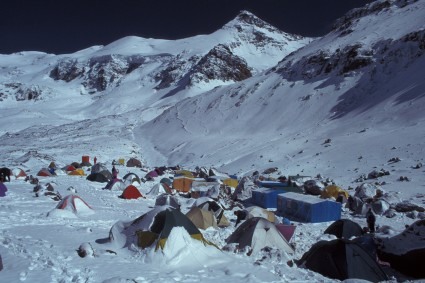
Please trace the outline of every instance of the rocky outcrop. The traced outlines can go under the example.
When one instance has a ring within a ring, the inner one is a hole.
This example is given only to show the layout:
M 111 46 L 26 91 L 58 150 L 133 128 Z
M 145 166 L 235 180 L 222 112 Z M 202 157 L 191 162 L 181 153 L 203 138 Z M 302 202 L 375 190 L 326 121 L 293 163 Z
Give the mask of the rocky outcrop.
M 54 67 L 50 73 L 50 77 L 56 80 L 62 80 L 68 82 L 78 78 L 82 78 L 82 85 L 92 91 L 102 91 L 111 86 L 117 86 L 123 77 L 139 67 L 144 63 L 144 56 L 127 56 L 112 54 L 110 55 L 101 56 L 92 58 L 87 62 L 80 62 L 74 59 L 65 59 L 61 61 Z
M 190 75 L 190 84 L 194 84 L 202 81 L 207 82 L 211 80 L 232 81 L 242 81 L 252 76 L 251 70 L 244 59 L 233 54 L 229 48 L 225 45 L 219 44 L 207 53 L 193 68 Z

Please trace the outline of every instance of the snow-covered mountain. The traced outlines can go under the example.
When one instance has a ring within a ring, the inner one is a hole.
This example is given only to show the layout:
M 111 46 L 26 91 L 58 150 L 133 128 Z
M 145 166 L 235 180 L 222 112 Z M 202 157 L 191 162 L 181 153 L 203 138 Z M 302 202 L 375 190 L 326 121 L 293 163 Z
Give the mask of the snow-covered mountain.
M 405 160 L 408 168 L 421 160 L 423 151 L 424 91 L 423 69 L 424 65 L 425 5 L 423 1 L 376 1 L 350 12 L 337 21 L 333 31 L 320 38 L 312 39 L 286 34 L 244 10 L 233 20 L 214 33 L 178 40 L 167 40 L 126 37 L 105 46 L 95 46 L 72 54 L 56 55 L 37 52 L 24 52 L 0 56 L 1 152 L 5 164 L 13 163 L 34 151 L 52 158 L 33 157 L 40 163 L 83 154 L 123 157 L 138 156 L 151 165 L 169 164 L 217 166 L 227 171 L 243 174 L 260 167 L 277 166 L 284 172 L 313 174 L 322 173 L 349 183 L 367 170 L 386 165 L 388 160 L 396 155 Z M 346 173 L 334 169 L 346 166 Z

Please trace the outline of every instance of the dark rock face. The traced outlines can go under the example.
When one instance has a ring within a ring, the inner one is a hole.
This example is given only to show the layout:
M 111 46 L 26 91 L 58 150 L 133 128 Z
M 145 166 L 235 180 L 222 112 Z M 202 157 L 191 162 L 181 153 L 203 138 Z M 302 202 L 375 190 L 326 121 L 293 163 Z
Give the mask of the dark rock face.
M 244 59 L 233 54 L 227 46 L 220 44 L 215 47 L 198 62 L 191 71 L 190 80 L 191 84 L 202 81 L 207 82 L 211 80 L 232 81 L 241 81 L 252 76 L 251 70 Z
M 154 78 L 159 84 L 154 88 L 158 90 L 162 89 L 167 88 L 181 80 L 200 59 L 200 56 L 194 56 L 190 57 L 187 61 L 182 59 L 182 55 L 180 54 L 169 61 L 165 68 L 156 74 L 155 74 Z
M 91 58 L 88 62 L 80 62 L 74 59 L 65 59 L 61 61 L 54 67 L 50 73 L 50 77 L 56 80 L 61 80 L 69 82 L 77 78 L 82 78 L 82 85 L 90 90 L 99 91 L 104 91 L 108 86 L 117 86 L 123 77 L 139 67 L 143 64 L 144 60 L 143 56 L 127 56 L 111 54 L 111 55 L 100 56 Z
M 62 80 L 66 82 L 69 82 L 73 80 L 78 77 L 82 76 L 84 73 L 84 65 L 80 62 L 79 62 L 75 59 L 64 59 L 58 63 L 50 73 L 50 77 L 54 79 L 55 80 Z

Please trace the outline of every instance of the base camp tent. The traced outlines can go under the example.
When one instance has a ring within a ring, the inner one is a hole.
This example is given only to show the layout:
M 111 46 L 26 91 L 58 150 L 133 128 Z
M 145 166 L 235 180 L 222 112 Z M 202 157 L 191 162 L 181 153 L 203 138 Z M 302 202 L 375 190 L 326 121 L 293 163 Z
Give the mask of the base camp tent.
M 14 175 L 16 179 L 21 178 L 19 177 L 25 178 L 27 175 L 23 169 L 19 168 L 16 168 L 12 170 L 12 174 Z
M 141 184 L 141 181 L 138 175 L 134 173 L 130 173 L 126 174 L 122 179 L 123 181 L 126 185 L 130 185 L 134 183 L 134 182 L 138 182 L 136 183 Z
M 342 238 L 349 239 L 353 237 L 357 237 L 363 235 L 363 230 L 361 226 L 357 223 L 351 220 L 347 219 L 341 219 L 332 223 L 324 232 L 326 234 L 330 234 L 334 235 L 338 238 Z
M 65 212 L 67 212 L 71 213 L 75 215 L 90 215 L 94 213 L 94 211 L 82 198 L 77 195 L 71 194 L 72 195 L 68 195 L 61 200 L 56 207 L 56 208 L 48 213 L 48 216 L 68 216 L 60 212 L 61 210 Z
M 137 199 L 144 196 L 140 193 L 140 192 L 136 187 L 132 185 L 128 185 L 124 190 L 121 196 L 120 197 L 124 199 Z
M 202 234 L 190 220 L 181 211 L 165 206 L 158 206 L 131 222 L 118 222 L 112 226 L 109 235 L 109 239 L 117 245 L 123 247 L 128 247 L 134 245 L 144 249 L 145 248 L 153 246 L 157 249 L 159 248 L 163 249 L 172 229 L 175 227 L 183 227 L 191 237 L 203 242 L 205 245 L 210 243 L 206 240 L 205 240 Z
M 141 161 L 135 158 L 131 158 L 127 161 L 126 166 L 129 167 L 137 167 L 141 168 L 142 166 L 142 165 Z
M 170 206 L 176 209 L 180 209 L 181 204 L 177 197 L 174 196 L 166 193 L 164 193 L 158 196 L 157 197 L 155 201 L 155 206 Z
M 102 189 L 115 190 L 124 190 L 126 186 L 125 185 L 121 180 L 117 179 L 112 179 L 112 180 L 108 182 L 108 184 Z
M 155 197 L 161 194 L 173 194 L 174 192 L 167 184 L 163 183 L 158 183 L 156 184 L 155 184 L 147 194 L 147 195 L 151 197 Z
M 250 219 L 249 219 L 240 225 L 226 240 L 227 244 L 237 243 L 240 249 L 242 249 L 246 247 L 250 247 L 249 255 L 256 253 L 262 249 L 266 247 L 273 247 L 290 254 L 295 252 L 286 240 L 278 230 L 273 223 L 261 217 L 255 217 Z
M 376 260 L 371 254 L 355 242 L 343 239 L 338 239 L 330 241 L 321 241 L 315 244 L 303 255 L 301 259 L 296 261 L 297 265 L 300 267 L 306 268 L 319 273 L 329 278 L 343 280 L 354 278 L 366 280 L 373 282 L 378 282 L 388 280 L 387 276 Z
M 229 221 L 224 214 L 224 210 L 222 206 L 219 203 L 212 199 L 208 198 L 200 198 L 202 199 L 198 199 L 199 201 L 194 202 L 194 206 L 196 206 L 204 210 L 205 210 L 209 211 L 213 213 L 217 222 L 217 226 L 220 227 L 226 227 L 230 226 L 230 222 Z
M 77 176 L 86 176 L 86 175 L 83 169 L 82 168 L 78 168 L 74 170 L 67 173 L 68 175 Z
M 271 211 L 267 211 L 269 210 L 256 206 L 253 206 L 245 208 L 245 210 L 247 213 L 246 219 L 248 219 L 256 217 L 261 217 L 266 219 L 270 221 L 271 222 L 275 222 L 275 214 Z
M 86 179 L 90 181 L 97 182 L 106 183 L 104 182 L 109 182 L 111 180 L 112 176 L 111 173 L 109 173 L 111 176 L 109 177 L 103 173 L 102 172 L 106 172 L 108 171 L 104 171 L 97 173 L 92 173 L 88 175 Z
M 339 195 L 342 195 L 346 200 L 349 196 L 349 193 L 345 190 L 344 190 L 340 187 L 336 185 L 327 185 L 323 190 L 321 194 L 321 198 L 332 198 L 337 199 Z
M 200 229 L 204 229 L 204 230 L 210 227 L 217 227 L 217 223 L 216 219 L 214 215 L 211 211 L 205 210 L 195 206 L 193 206 L 186 215 L 193 223 L 196 227 Z
M 193 179 L 184 176 L 174 177 L 172 186 L 176 191 L 183 192 L 189 192 L 191 189 L 193 181 Z
M 46 168 L 42 168 L 37 174 L 37 176 L 45 177 L 49 177 L 53 176 L 51 172 Z

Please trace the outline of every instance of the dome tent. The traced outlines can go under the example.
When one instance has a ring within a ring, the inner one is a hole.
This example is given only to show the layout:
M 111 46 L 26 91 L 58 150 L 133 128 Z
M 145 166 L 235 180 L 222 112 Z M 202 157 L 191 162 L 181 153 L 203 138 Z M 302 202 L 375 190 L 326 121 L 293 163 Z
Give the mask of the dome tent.
M 317 272 L 329 278 L 343 280 L 354 278 L 367 280 L 373 282 L 387 281 L 389 279 L 383 270 L 369 252 L 362 248 L 360 244 L 344 239 L 337 239 L 330 241 L 321 241 L 315 244 L 303 255 L 301 259 L 296 261 L 298 266 L 304 268 Z
M 352 237 L 357 237 L 363 235 L 363 230 L 361 226 L 357 223 L 351 220 L 347 219 L 339 219 L 331 224 L 324 232 L 324 234 L 330 234 L 334 235 L 338 238 L 342 238 L 349 239 Z
M 205 244 L 210 244 L 203 236 L 196 226 L 182 213 L 177 209 L 167 206 L 158 206 L 131 222 L 124 222 L 120 221 L 113 225 L 109 234 L 109 240 L 123 247 L 137 246 L 143 249 L 146 248 L 155 246 L 155 249 L 163 249 L 170 233 L 174 227 L 183 227 L 188 232 L 191 237 L 204 243 Z
M 291 254 L 295 253 L 293 249 L 279 231 L 273 223 L 261 217 L 255 217 L 247 220 L 240 225 L 226 240 L 226 244 L 237 243 L 239 246 L 239 248 L 244 248 L 248 246 L 251 248 L 249 255 L 259 252 L 262 249 L 266 247 L 275 247 L 287 253 Z
M 135 182 L 139 183 L 140 185 L 141 183 L 141 181 L 138 175 L 134 173 L 130 173 L 126 174 L 123 178 L 123 182 L 128 185 L 130 185 L 134 183 Z
M 141 168 L 142 166 L 142 165 L 141 161 L 135 158 L 131 158 L 127 161 L 126 166 L 129 167 L 137 167 Z
M 120 197 L 124 199 L 137 199 L 141 197 L 143 198 L 143 196 L 140 192 L 136 187 L 132 185 L 128 185 L 124 190 L 121 196 Z

